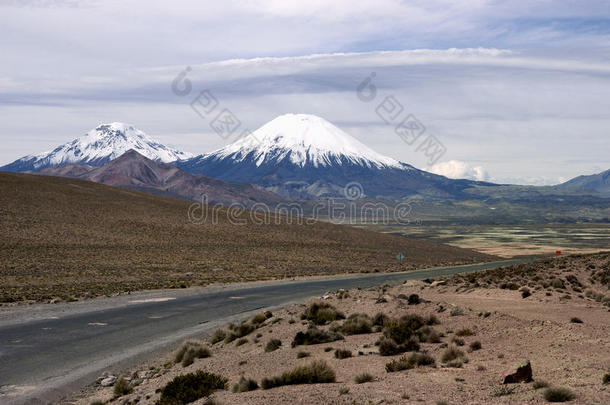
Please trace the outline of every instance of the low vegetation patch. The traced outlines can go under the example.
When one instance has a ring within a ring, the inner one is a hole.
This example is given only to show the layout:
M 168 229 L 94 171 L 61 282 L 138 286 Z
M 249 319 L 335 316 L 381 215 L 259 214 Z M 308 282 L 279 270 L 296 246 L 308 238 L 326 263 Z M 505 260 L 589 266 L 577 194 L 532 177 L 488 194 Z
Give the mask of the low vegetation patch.
M 350 350 L 338 349 L 336 349 L 334 354 L 335 358 L 339 359 L 343 359 L 352 357 L 352 353 Z
M 420 348 L 419 343 L 415 339 L 411 339 L 404 343 L 399 345 L 392 339 L 383 338 L 379 343 L 379 351 L 380 355 L 385 356 L 389 356 L 404 353 L 410 351 L 418 351 Z
M 301 351 L 297 353 L 297 358 L 303 358 L 311 356 L 309 352 Z
M 336 332 L 330 331 L 326 331 L 319 329 L 315 327 L 310 327 L 304 332 L 298 332 L 295 336 L 292 343 L 292 348 L 301 345 L 311 345 L 318 344 L 327 343 L 339 340 L 343 340 L 343 336 Z
M 362 373 L 358 375 L 357 375 L 354 380 L 357 384 L 360 384 L 374 381 L 374 376 L 368 373 Z
M 387 372 L 395 372 L 404 370 L 411 369 L 417 366 L 431 366 L 435 364 L 435 361 L 433 357 L 427 354 L 421 353 L 414 353 L 409 356 L 403 356 L 400 358 L 387 363 L 385 367 Z
M 240 392 L 246 392 L 255 390 L 259 388 L 258 384 L 255 380 L 243 377 L 242 375 L 238 383 L 236 383 L 233 387 L 233 392 L 237 393 Z
M 304 312 L 301 317 L 302 320 L 307 320 L 317 325 L 324 325 L 336 320 L 345 319 L 344 314 L 336 309 L 335 307 L 328 303 L 324 302 L 317 302 L 311 304 Z
M 462 337 L 471 336 L 475 335 L 475 332 L 468 328 L 464 328 L 455 332 L 455 335 L 458 336 Z
M 321 360 L 317 360 L 307 365 L 297 367 L 278 376 L 270 378 L 264 378 L 261 383 L 263 390 L 286 385 L 305 384 L 328 383 L 332 383 L 336 381 L 336 376 L 334 370 L 325 362 Z
M 610 373 L 607 373 L 603 376 L 602 381 L 604 385 L 610 384 Z
M 538 380 L 533 383 L 533 388 L 536 389 L 546 388 L 549 387 L 549 383 L 543 380 Z
M 125 378 L 121 377 L 115 382 L 114 387 L 114 397 L 118 397 L 129 394 L 133 391 L 133 387 L 132 386 Z
M 546 389 L 544 393 L 544 398 L 549 402 L 565 402 L 573 400 L 575 398 L 575 394 L 570 390 L 566 388 L 560 387 L 552 387 Z
M 456 367 L 459 363 L 458 367 L 462 367 L 461 366 L 460 362 L 463 363 L 467 362 L 464 352 L 460 350 L 455 347 L 450 347 L 444 351 L 442 356 L 441 361 L 451 367 Z
M 211 356 L 209 349 L 199 342 L 195 341 L 187 341 L 181 347 L 176 354 L 175 359 L 175 363 L 182 363 L 183 368 L 193 364 L 195 358 L 206 358 Z
M 365 314 L 357 313 L 356 314 L 352 314 L 346 319 L 342 325 L 331 328 L 331 330 L 347 335 L 366 334 L 371 333 L 372 331 L 373 322 L 369 316 Z
M 227 332 L 221 329 L 217 329 L 212 335 L 210 338 L 210 342 L 211 344 L 215 344 L 224 340 L 227 336 Z
M 576 323 L 580 324 L 584 322 L 579 318 L 577 317 L 572 317 L 570 320 L 571 323 Z
M 199 370 L 196 372 L 178 376 L 161 389 L 161 396 L 158 405 L 167 405 L 186 404 L 211 395 L 215 390 L 226 389 L 228 380 L 219 375 Z
M 281 340 L 274 338 L 275 339 L 271 339 L 267 344 L 265 348 L 265 352 L 271 352 L 276 350 L 280 348 L 282 344 Z
M 482 347 L 482 346 L 480 341 L 473 341 L 469 346 L 469 347 L 471 351 L 476 351 L 481 349 Z

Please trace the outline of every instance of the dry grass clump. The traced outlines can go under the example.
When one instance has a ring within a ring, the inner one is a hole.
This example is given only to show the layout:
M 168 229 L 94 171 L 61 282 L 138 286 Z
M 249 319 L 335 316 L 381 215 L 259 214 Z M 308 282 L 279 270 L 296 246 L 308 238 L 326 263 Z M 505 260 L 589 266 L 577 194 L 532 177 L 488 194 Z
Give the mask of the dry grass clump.
M 380 355 L 385 356 L 390 356 L 410 351 L 419 351 L 420 347 L 418 341 L 414 339 L 411 339 L 399 345 L 392 339 L 384 338 L 379 341 L 379 351 Z
M 222 341 L 227 337 L 227 332 L 222 329 L 216 329 L 210 338 L 210 342 L 211 344 L 215 344 Z
M 391 318 L 385 314 L 380 312 L 374 316 L 373 321 L 373 325 L 383 327 L 388 325 L 391 320 Z
M 455 335 L 458 336 L 462 337 L 471 336 L 475 335 L 475 332 L 468 328 L 464 328 L 455 332 Z
M 182 363 L 183 368 L 193 364 L 195 358 L 206 358 L 211 356 L 210 350 L 200 342 L 196 341 L 186 341 L 177 352 L 174 359 L 175 363 Z
M 246 378 L 243 376 L 241 376 L 239 382 L 235 384 L 234 385 L 232 391 L 235 393 L 252 391 L 258 389 L 259 387 L 258 383 L 254 380 L 252 379 Z
M 295 336 L 292 343 L 292 348 L 301 345 L 311 345 L 325 343 L 329 343 L 335 341 L 344 339 L 342 335 L 336 332 L 330 331 L 325 331 L 312 326 L 304 332 L 298 332 Z
M 177 376 L 164 387 L 161 390 L 161 394 L 158 405 L 167 405 L 186 404 L 211 395 L 215 390 L 226 389 L 228 380 L 219 375 L 199 370 L 195 372 Z
M 440 360 L 448 366 L 448 367 L 461 368 L 463 364 L 468 362 L 467 358 L 463 352 L 455 347 L 450 347 L 444 351 L 442 356 Z
M 423 366 L 434 365 L 435 361 L 433 357 L 427 354 L 423 353 L 412 353 L 409 357 L 405 356 L 387 363 L 385 367 L 387 372 L 393 372 L 405 370 L 414 368 L 416 366 Z
M 580 324 L 584 322 L 579 318 L 577 317 L 572 317 L 570 320 L 571 323 L 576 323 Z
M 543 380 L 538 380 L 533 383 L 533 388 L 537 390 L 538 389 L 545 388 L 549 387 L 549 383 Z
M 260 327 L 265 321 L 273 316 L 273 314 L 269 311 L 265 311 L 263 312 L 258 314 L 253 317 L 250 321 L 251 323 L 257 327 Z
M 337 310 L 335 307 L 328 303 L 324 302 L 315 302 L 310 305 L 301 316 L 301 320 L 307 320 L 317 325 L 324 325 L 336 320 L 345 319 L 344 314 Z
M 264 378 L 261 382 L 261 387 L 264 389 L 268 389 L 285 385 L 305 384 L 328 383 L 332 383 L 336 381 L 336 376 L 334 370 L 325 362 L 321 360 L 317 360 L 307 365 L 297 367 L 278 376 L 270 378 Z
M 243 322 L 238 325 L 230 325 L 229 329 L 231 330 L 226 336 L 224 340 L 225 343 L 229 343 L 235 340 L 235 339 L 242 338 L 248 335 L 258 328 L 250 322 Z
M 374 381 L 374 376 L 368 373 L 362 373 L 358 375 L 357 375 L 354 380 L 357 384 L 360 384 Z
M 476 351 L 481 349 L 482 347 L 481 342 L 479 341 L 474 341 L 470 343 L 469 347 L 471 351 Z
M 133 387 L 131 385 L 125 378 L 121 377 L 115 382 L 113 390 L 115 398 L 116 397 L 118 397 L 129 394 L 133 391 Z
M 603 385 L 610 384 L 610 373 L 607 373 L 603 376 L 602 381 Z
M 544 398 L 549 402 L 565 402 L 570 401 L 576 397 L 572 391 L 567 388 L 559 387 L 550 387 L 545 390 L 544 394 Z
M 371 319 L 368 315 L 359 313 L 355 313 L 357 314 L 352 314 L 346 319 L 342 325 L 338 326 L 331 327 L 331 330 L 342 333 L 346 335 L 367 334 L 372 332 L 373 321 Z
M 340 359 L 350 358 L 352 357 L 352 353 L 350 350 L 340 349 L 336 349 L 334 354 L 335 358 Z
M 276 350 L 280 348 L 282 344 L 281 340 L 274 338 L 270 340 L 265 347 L 265 352 L 271 352 Z
M 299 351 L 296 356 L 298 359 L 308 357 L 310 357 L 310 353 L 308 352 L 303 351 Z

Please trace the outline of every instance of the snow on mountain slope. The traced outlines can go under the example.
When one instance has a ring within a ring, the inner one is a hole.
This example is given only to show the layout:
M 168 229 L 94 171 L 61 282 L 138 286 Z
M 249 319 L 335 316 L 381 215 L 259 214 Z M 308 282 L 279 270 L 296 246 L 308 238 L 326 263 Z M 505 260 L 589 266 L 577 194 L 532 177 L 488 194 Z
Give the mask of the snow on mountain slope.
M 247 158 L 255 160 L 256 166 L 275 161 L 280 161 L 286 158 L 295 165 L 302 167 L 309 165 L 316 167 L 342 163 L 346 160 L 352 163 L 370 167 L 388 167 L 403 168 L 402 164 L 395 160 L 377 153 L 323 118 L 307 114 L 285 114 L 276 118 L 249 135 L 223 148 L 211 153 L 205 156 L 215 156 L 219 158 L 231 157 L 236 161 L 241 161 Z
M 37 170 L 47 167 L 76 163 L 94 166 L 100 166 L 120 156 L 131 149 L 155 161 L 170 162 L 191 157 L 192 155 L 163 145 L 149 137 L 142 131 L 128 124 L 115 122 L 100 125 L 83 136 L 59 146 L 53 150 L 34 155 L 28 155 L 0 169 L 6 171 L 20 171 Z
M 344 197 L 346 185 L 356 182 L 360 184 L 364 196 L 379 198 L 401 199 L 412 195 L 424 195 L 439 198 L 464 196 L 462 191 L 475 183 L 464 180 L 452 180 L 420 170 L 406 163 L 381 155 L 322 118 L 305 114 L 285 114 L 274 119 L 246 137 L 211 153 L 176 162 L 177 166 L 188 172 L 202 174 L 229 182 L 241 182 L 259 185 L 284 197 L 298 199 L 310 199 L 322 197 Z

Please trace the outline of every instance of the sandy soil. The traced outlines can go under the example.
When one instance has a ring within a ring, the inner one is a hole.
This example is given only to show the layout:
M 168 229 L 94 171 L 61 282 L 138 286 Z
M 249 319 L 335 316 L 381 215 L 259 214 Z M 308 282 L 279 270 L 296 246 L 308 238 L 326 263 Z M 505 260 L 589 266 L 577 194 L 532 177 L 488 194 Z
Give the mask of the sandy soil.
M 439 283 L 409 282 L 401 286 L 349 291 L 346 298 L 344 292 L 331 292 L 317 300 L 328 302 L 347 315 L 357 313 L 375 314 L 381 312 L 396 318 L 408 313 L 426 316 L 434 314 L 441 323 L 433 329 L 442 334 L 441 343 L 421 343 L 421 350 L 435 357 L 436 365 L 389 373 L 385 368 L 386 363 L 401 356 L 380 356 L 374 344 L 381 336 L 381 332 L 348 336 L 344 340 L 325 344 L 291 347 L 291 342 L 297 332 L 306 330 L 308 323 L 299 319 L 307 304 L 293 305 L 278 311 L 259 328 L 246 337 L 249 342 L 237 347 L 236 342 L 208 344 L 212 354 L 210 358 L 198 359 L 191 365 L 170 364 L 173 354 L 155 364 L 141 366 L 140 371 L 153 367 L 143 381 L 131 380 L 137 384 L 131 394 L 113 399 L 113 387 L 91 386 L 71 402 L 88 405 L 97 400 L 115 404 L 152 404 L 160 397 L 157 391 L 178 375 L 201 369 L 228 377 L 230 388 L 242 375 L 260 382 L 262 378 L 275 376 L 298 365 L 307 364 L 316 359 L 323 359 L 335 370 L 337 383 L 297 385 L 239 393 L 218 390 L 212 397 L 219 404 L 390 404 L 429 403 L 433 404 L 546 403 L 543 389 L 535 389 L 533 383 L 502 385 L 502 374 L 524 360 L 531 360 L 534 381 L 547 381 L 552 387 L 567 387 L 577 395 L 570 403 L 587 404 L 610 404 L 610 386 L 602 383 L 603 376 L 610 371 L 610 311 L 603 303 L 567 288 L 561 291 L 547 288 L 532 289 L 532 295 L 524 298 L 519 290 L 504 289 L 491 285 L 476 287 L 465 285 L 460 278 L 453 278 Z M 440 361 L 446 345 L 452 347 L 456 331 L 465 328 L 473 330 L 476 335 L 463 337 L 465 345 L 459 348 L 465 352 L 473 341 L 480 341 L 482 349 L 466 353 L 469 361 L 460 368 L 448 368 Z M 583 281 L 588 275 L 591 258 L 572 258 L 566 269 Z M 351 350 L 354 357 L 341 360 L 335 359 L 333 351 L 325 351 L 328 347 Z M 264 347 L 272 337 L 283 341 L 280 349 L 266 354 Z M 375 377 L 374 381 L 357 385 L 353 379 L 364 371 Z M 417 294 L 425 302 L 409 306 L 404 295 Z M 552 264 L 535 270 L 534 275 L 544 272 L 552 273 L 563 266 Z M 599 266 L 608 266 L 610 256 L 597 256 L 593 261 Z M 299 351 L 309 352 L 311 357 L 296 359 Z M 571 323 L 571 317 L 579 317 L 582 323 Z M 199 399 L 196 404 L 204 404 L 209 399 Z M 378 302 L 382 296 L 387 302 Z

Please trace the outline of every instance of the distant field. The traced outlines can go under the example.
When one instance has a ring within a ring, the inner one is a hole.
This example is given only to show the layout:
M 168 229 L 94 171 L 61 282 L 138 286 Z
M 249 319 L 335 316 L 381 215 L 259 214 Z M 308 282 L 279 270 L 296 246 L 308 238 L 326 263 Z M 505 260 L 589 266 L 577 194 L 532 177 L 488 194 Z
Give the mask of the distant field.
M 511 225 L 431 225 L 419 226 L 415 225 L 397 226 L 363 226 L 362 228 L 373 229 L 388 233 L 399 234 L 411 237 L 435 241 L 504 257 L 511 257 L 517 255 L 553 254 L 556 250 L 560 250 L 564 253 L 586 253 L 607 250 L 610 246 L 610 224 L 586 224 L 577 224 L 525 225 L 521 226 Z
M 247 213 L 236 215 L 235 219 L 245 221 L 244 225 L 234 225 L 229 222 L 226 208 L 218 210 L 218 223 L 205 222 L 202 226 L 190 223 L 186 217 L 190 202 L 136 192 L 73 179 L 19 174 L 0 173 L 0 302 L 65 300 L 136 290 L 159 288 L 176 288 L 217 283 L 352 272 L 393 271 L 441 265 L 493 260 L 497 257 L 418 239 L 412 239 L 326 223 L 304 224 L 288 224 L 285 216 L 277 224 L 274 218 L 271 224 L 256 224 Z M 398 252 L 406 253 L 405 265 L 399 266 L 395 258 Z

